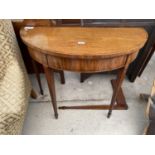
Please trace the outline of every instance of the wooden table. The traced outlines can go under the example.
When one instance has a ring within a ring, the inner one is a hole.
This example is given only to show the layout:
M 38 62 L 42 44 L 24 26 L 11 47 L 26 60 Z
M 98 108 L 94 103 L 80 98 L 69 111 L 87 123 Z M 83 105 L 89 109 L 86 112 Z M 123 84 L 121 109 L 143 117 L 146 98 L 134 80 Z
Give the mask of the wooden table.
M 94 105 L 82 106 L 58 107 L 61 109 L 109 109 L 108 116 L 109 118 L 112 112 L 112 109 L 128 109 L 121 87 L 127 69 L 130 63 L 135 59 L 137 55 L 139 50 L 143 47 L 146 41 L 148 36 L 145 30 L 141 28 L 98 28 L 64 27 L 57 27 L 53 28 L 47 27 L 36 27 L 31 29 L 23 28 L 21 29 L 20 34 L 23 41 L 28 47 L 31 57 L 38 62 L 43 65 L 51 97 L 55 115 L 55 118 L 58 118 L 55 87 L 53 69 L 61 70 L 65 70 L 86 73 L 108 71 L 114 70 L 118 70 L 117 80 L 112 80 L 113 93 L 110 105 Z

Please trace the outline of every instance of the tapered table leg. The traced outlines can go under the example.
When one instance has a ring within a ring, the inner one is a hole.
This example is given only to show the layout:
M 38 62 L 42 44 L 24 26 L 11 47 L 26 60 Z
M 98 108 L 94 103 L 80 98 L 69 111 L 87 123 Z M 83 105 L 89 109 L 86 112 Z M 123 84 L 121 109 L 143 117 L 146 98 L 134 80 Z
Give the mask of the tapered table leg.
M 126 102 L 126 101 L 122 88 L 120 88 L 118 94 L 117 93 L 116 104 L 117 102 L 116 106 L 125 110 L 129 109 L 128 108 L 128 106 Z M 112 84 L 113 91 L 116 89 L 117 85 L 117 80 L 111 80 L 111 84 Z M 113 109 L 115 109 L 114 107 Z
M 35 73 L 38 83 L 40 90 L 40 92 L 43 96 L 43 91 L 41 82 L 40 75 L 38 71 L 37 64 L 35 61 L 35 60 L 32 59 L 32 62 L 33 68 L 35 72 Z
M 93 110 L 107 110 L 105 109 L 109 110 L 111 108 L 117 110 L 126 110 L 128 109 L 128 105 L 126 103 L 124 95 L 120 84 L 119 89 L 118 88 L 118 80 L 120 80 L 120 76 L 122 72 L 125 69 L 121 69 L 120 71 L 119 69 L 118 79 L 114 80 L 111 80 L 112 85 L 113 89 L 113 92 L 117 91 L 117 93 L 115 97 L 116 97 L 115 100 L 116 104 L 111 107 L 111 105 L 87 105 L 71 106 L 62 106 L 58 108 L 63 110 L 68 109 L 77 109 L 84 110 L 88 109 Z M 124 75 L 125 77 L 125 74 Z
M 111 118 L 110 117 L 112 113 L 113 108 L 116 102 L 117 96 L 120 91 L 122 83 L 124 79 L 130 60 L 130 57 L 128 56 L 124 67 L 119 70 L 118 73 L 116 81 L 116 86 L 113 92 L 113 93 L 110 106 L 109 108 L 109 112 L 108 113 L 107 118 Z
M 55 115 L 56 120 L 58 117 L 57 107 L 56 98 L 55 88 L 54 75 L 54 71 L 51 69 L 45 66 L 43 66 L 44 70 L 48 85 L 50 93 L 50 94 L 52 101 L 54 111 Z

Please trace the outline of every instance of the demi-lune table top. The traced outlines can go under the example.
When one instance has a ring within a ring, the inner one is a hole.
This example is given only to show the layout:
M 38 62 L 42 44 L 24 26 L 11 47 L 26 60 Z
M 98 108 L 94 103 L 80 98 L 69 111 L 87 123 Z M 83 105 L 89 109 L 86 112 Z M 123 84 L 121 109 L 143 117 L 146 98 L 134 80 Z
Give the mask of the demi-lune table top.
M 29 46 L 30 47 L 35 48 L 47 54 L 55 55 L 65 57 L 74 57 L 78 58 L 78 57 L 82 58 L 91 57 L 108 57 L 122 55 L 130 54 L 134 52 L 138 52 L 140 48 L 142 48 L 147 39 L 148 36 L 146 31 L 142 28 L 100 28 L 78 27 L 35 27 L 31 29 L 29 29 L 25 28 L 21 29 L 20 33 L 21 37 L 25 44 Z
M 58 107 L 61 109 L 109 109 L 107 117 L 109 118 L 112 112 L 112 109 L 127 109 L 128 107 L 125 100 L 121 86 L 122 83 L 129 65 L 136 57 L 139 51 L 144 45 L 148 37 L 147 33 L 144 29 L 140 28 L 103 28 L 81 27 L 36 27 L 32 28 L 25 28 L 21 29 L 20 34 L 23 41 L 27 46 L 30 54 L 33 59 L 41 64 L 42 64 L 48 84 L 54 110 L 55 114 L 55 118 L 59 118 L 58 117 L 55 88 L 54 81 L 54 77 L 53 70 L 64 70 L 82 72 L 86 73 L 106 71 L 117 70 L 117 79 L 112 81 L 113 90 L 113 94 L 110 105 L 92 105 L 82 106 Z

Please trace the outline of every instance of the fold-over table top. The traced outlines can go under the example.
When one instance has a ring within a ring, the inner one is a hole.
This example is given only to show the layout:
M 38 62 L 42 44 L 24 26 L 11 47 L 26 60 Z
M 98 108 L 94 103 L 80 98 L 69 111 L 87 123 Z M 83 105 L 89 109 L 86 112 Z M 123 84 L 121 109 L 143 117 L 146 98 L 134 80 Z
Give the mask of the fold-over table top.
M 148 35 L 146 31 L 142 28 L 106 28 L 100 27 L 102 28 L 90 27 L 42 27 L 26 28 L 26 27 L 21 29 L 20 34 L 22 39 L 26 45 L 32 48 L 34 48 L 48 54 L 61 56 L 66 57 L 75 57 L 79 58 L 90 57 L 110 57 L 122 55 L 130 54 L 134 52 L 138 52 L 144 45 L 148 37 Z

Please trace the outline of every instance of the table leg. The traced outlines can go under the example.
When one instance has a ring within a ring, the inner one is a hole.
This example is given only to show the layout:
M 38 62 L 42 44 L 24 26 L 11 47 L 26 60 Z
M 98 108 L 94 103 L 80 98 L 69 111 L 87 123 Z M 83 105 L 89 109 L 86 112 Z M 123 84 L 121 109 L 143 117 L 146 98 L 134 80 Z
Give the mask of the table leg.
M 113 97 L 112 95 L 111 103 L 109 109 L 109 111 L 107 115 L 107 118 L 111 118 L 110 117 L 112 113 L 113 108 L 116 102 L 117 97 L 119 92 L 120 92 L 121 86 L 123 82 L 127 69 L 129 64 L 130 58 L 128 55 L 125 66 L 119 70 L 116 81 L 116 86 L 113 92 Z
M 80 82 L 82 83 L 93 74 L 91 73 L 80 73 Z
M 59 71 L 61 82 L 61 84 L 65 84 L 65 82 L 64 71 Z
M 40 92 L 43 96 L 43 91 L 41 83 L 40 75 L 38 71 L 37 64 L 35 61 L 36 60 L 31 59 L 32 61 L 33 68 L 37 79 L 40 90 Z
M 121 109 L 126 110 L 128 109 L 128 104 L 127 106 L 126 100 L 122 89 L 121 86 L 117 95 L 116 102 L 117 103 L 116 106 Z M 112 88 L 113 86 L 113 92 L 116 88 L 117 86 L 117 80 L 111 80 Z M 115 107 L 114 108 L 115 110 Z
M 114 104 L 115 104 L 118 93 L 120 90 L 123 80 L 125 76 L 125 73 L 124 68 L 120 70 L 118 74 L 118 76 L 116 82 L 116 86 L 114 91 L 113 94 L 111 101 L 110 108 L 109 106 L 109 111 L 107 117 L 109 118 L 111 115 Z
M 119 69 L 117 75 L 117 79 L 111 81 L 113 89 L 113 95 L 111 100 L 111 104 L 109 105 L 88 105 L 82 106 L 84 105 L 74 106 L 63 106 L 58 108 L 60 109 L 64 109 L 62 110 L 69 109 L 86 109 L 97 110 L 101 110 L 108 109 L 109 111 L 107 117 L 109 118 L 111 115 L 113 109 L 120 110 L 124 110 L 128 109 L 128 107 L 126 103 L 124 95 L 122 90 L 121 87 L 123 81 L 128 67 L 130 62 L 130 56 L 128 56 L 126 60 L 125 65 L 123 68 Z M 116 105 L 115 103 L 116 101 Z
M 60 109 L 64 109 L 62 110 L 69 109 L 74 109 L 87 110 L 85 109 L 90 110 L 108 110 L 110 109 L 110 105 L 81 105 L 77 106 L 62 106 L 58 108 Z M 116 97 L 116 103 L 113 107 L 113 109 L 118 110 L 127 110 L 128 108 L 128 104 L 127 106 L 126 102 L 121 86 L 118 90 Z M 118 81 L 117 79 L 115 80 L 111 80 L 111 83 L 113 88 L 113 92 L 115 92 L 118 87 L 117 81 Z M 120 74 L 123 69 L 119 70 L 117 71 L 119 71 L 118 74 Z M 121 78 L 119 77 L 117 78 L 119 79 Z
M 58 117 L 57 107 L 56 98 L 55 86 L 54 77 L 54 71 L 51 69 L 45 66 L 43 66 L 44 70 L 48 85 L 50 93 L 50 94 L 52 101 L 54 111 L 55 115 L 56 120 Z

